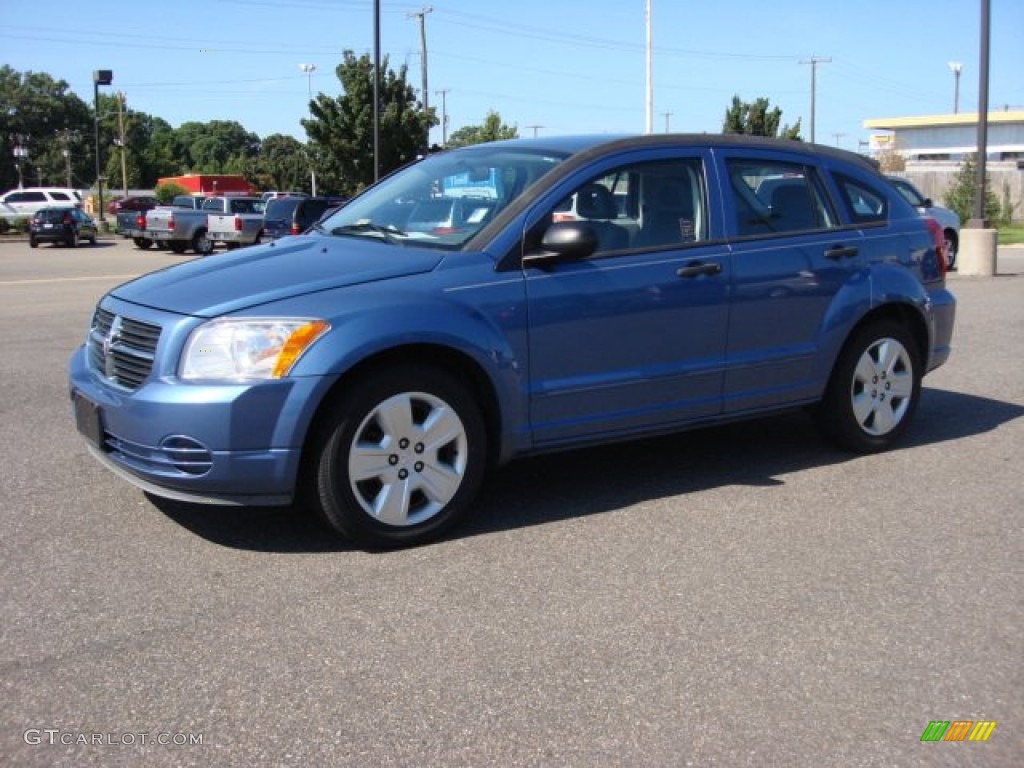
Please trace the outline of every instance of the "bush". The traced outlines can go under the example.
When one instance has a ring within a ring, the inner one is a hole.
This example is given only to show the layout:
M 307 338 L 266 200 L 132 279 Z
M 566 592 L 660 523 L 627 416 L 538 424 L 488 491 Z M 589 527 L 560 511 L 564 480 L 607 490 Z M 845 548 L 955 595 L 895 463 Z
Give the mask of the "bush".
M 947 191 L 944 200 L 944 204 L 958 215 L 962 224 L 972 218 L 974 205 L 976 167 L 972 158 L 967 158 L 958 171 L 953 183 Z M 996 223 L 1000 219 L 1001 211 L 1001 206 L 991 189 L 991 185 L 986 182 L 985 218 Z
M 157 186 L 155 190 L 155 196 L 161 205 L 169 204 L 175 196 L 190 194 L 188 190 L 178 184 L 172 183 L 165 183 Z

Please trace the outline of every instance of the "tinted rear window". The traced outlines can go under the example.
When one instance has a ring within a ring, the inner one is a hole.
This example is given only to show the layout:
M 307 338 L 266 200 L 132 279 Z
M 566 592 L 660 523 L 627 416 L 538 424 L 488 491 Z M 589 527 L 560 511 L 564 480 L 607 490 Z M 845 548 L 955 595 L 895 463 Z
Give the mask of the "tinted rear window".
M 290 219 L 301 200 L 297 198 L 277 198 L 270 200 L 267 204 L 265 214 L 265 218 L 270 219 Z
M 38 220 L 50 222 L 60 222 L 66 215 L 70 215 L 70 211 L 65 209 L 44 209 L 36 212 L 35 217 Z

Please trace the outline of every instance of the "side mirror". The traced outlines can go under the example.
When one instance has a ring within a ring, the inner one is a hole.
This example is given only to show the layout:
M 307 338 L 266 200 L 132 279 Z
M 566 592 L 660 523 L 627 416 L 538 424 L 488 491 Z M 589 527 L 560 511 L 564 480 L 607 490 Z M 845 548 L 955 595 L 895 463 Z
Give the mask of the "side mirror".
M 928 208 L 934 207 L 934 203 L 932 199 L 925 197 L 922 203 L 922 206 Z
M 541 250 L 527 255 L 523 259 L 524 266 L 532 265 L 541 266 L 546 262 L 586 259 L 598 249 L 599 242 L 597 233 L 589 223 L 578 221 L 555 222 L 546 229 L 541 241 Z

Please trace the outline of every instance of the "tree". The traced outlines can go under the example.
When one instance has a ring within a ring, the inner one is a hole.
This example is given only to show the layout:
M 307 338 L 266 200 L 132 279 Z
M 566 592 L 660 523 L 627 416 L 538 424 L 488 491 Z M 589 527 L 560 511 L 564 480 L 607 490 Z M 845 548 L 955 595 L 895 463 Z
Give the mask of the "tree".
M 951 185 L 945 194 L 944 203 L 959 216 L 962 224 L 973 217 L 975 195 L 976 167 L 973 157 L 968 157 L 961 165 Z M 1000 218 L 1001 207 L 989 183 L 986 182 L 985 193 L 985 217 L 995 222 Z
M 306 154 L 303 144 L 292 136 L 281 134 L 273 134 L 263 139 L 259 161 L 260 186 L 265 186 L 277 190 L 306 190 L 310 185 L 310 162 Z
M 318 92 L 310 106 L 311 118 L 302 120 L 311 144 L 309 148 L 323 187 L 341 194 L 352 194 L 375 181 L 373 139 L 373 67 L 369 54 L 357 58 L 352 51 L 346 50 L 336 72 L 344 93 L 336 98 Z M 388 58 L 384 56 L 381 67 L 379 126 L 380 173 L 386 174 L 414 160 L 422 149 L 423 137 L 430 126 L 438 124 L 433 110 L 425 112 L 415 98 L 414 90 L 406 81 L 407 68 L 403 66 L 396 72 L 388 68 Z
M 731 105 L 726 111 L 722 130 L 723 134 L 736 134 L 775 137 L 797 140 L 802 140 L 800 136 L 800 120 L 792 127 L 785 125 L 780 129 L 782 112 L 779 107 L 769 109 L 770 99 L 762 97 L 751 103 L 741 101 L 739 95 L 734 95 Z
M 246 161 L 254 160 L 259 155 L 260 143 L 259 135 L 246 131 L 239 122 L 214 120 L 206 123 L 192 121 L 184 123 L 175 131 L 175 141 L 179 155 L 188 171 L 194 173 L 223 173 L 236 172 L 240 169 L 251 167 Z
M 478 126 L 465 126 L 453 132 L 448 139 L 447 147 L 457 147 L 505 139 L 511 139 L 518 138 L 518 131 L 516 126 L 508 126 L 502 123 L 500 114 L 494 110 L 490 110 L 485 118 L 484 123 Z
M 77 187 L 85 180 L 91 181 L 94 175 L 91 143 L 85 140 L 93 136 L 92 111 L 84 101 L 69 91 L 69 85 L 63 80 L 55 80 L 45 73 L 19 72 L 4 64 L 0 69 L 0 138 L 0 191 L 17 186 L 18 178 L 14 147 L 21 147 L 27 154 L 20 163 L 25 184 L 65 186 L 67 182 L 67 160 L 71 160 L 73 181 Z M 66 148 L 70 153 L 69 158 L 63 153 Z

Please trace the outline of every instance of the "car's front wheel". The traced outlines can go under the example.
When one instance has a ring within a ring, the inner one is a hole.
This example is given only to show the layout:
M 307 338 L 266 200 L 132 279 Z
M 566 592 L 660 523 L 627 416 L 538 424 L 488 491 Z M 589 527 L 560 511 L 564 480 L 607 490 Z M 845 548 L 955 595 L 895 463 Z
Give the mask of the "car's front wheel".
M 910 424 L 919 398 L 922 373 L 918 350 L 913 338 L 901 324 L 891 321 L 872 323 L 859 329 L 846 344 L 833 371 L 824 399 L 816 411 L 817 420 L 823 432 L 841 447 L 859 453 L 871 453 L 887 449 L 901 437 Z
M 195 234 L 192 243 L 192 248 L 195 253 L 201 255 L 208 255 L 214 251 L 214 244 L 209 238 L 206 229 L 200 229 Z
M 138 249 L 146 250 L 152 247 L 154 243 L 151 239 L 140 237 L 133 238 L 133 242 Z
M 438 369 L 404 366 L 381 369 L 355 382 L 344 396 L 329 407 L 313 440 L 311 499 L 330 526 L 357 544 L 375 549 L 422 544 L 447 530 L 469 506 L 480 487 L 485 470 L 486 434 L 480 408 L 469 390 L 457 379 Z

